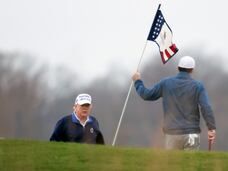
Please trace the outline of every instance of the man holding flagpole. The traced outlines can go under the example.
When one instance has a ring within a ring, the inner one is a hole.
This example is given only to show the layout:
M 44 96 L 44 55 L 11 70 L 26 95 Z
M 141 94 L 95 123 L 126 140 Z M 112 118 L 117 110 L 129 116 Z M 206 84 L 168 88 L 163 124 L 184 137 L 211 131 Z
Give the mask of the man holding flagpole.
M 159 5 L 149 33 L 147 40 L 143 49 L 142 54 L 137 67 L 137 71 L 138 71 L 144 54 L 147 44 L 147 41 L 152 41 L 156 43 L 158 45 L 161 57 L 163 64 L 167 63 L 178 51 L 178 49 L 174 43 L 172 41 L 172 31 L 168 25 L 160 9 L 161 5 L 160 3 Z M 116 142 L 117 137 L 122 120 L 124 114 L 133 84 L 133 82 L 132 82 L 129 89 L 121 114 L 118 124 L 115 134 L 112 144 L 114 146 Z
M 215 129 L 216 129 L 214 116 L 209 100 L 207 93 L 202 83 L 193 79 L 191 75 L 195 67 L 195 60 L 189 56 L 185 56 L 180 59 L 178 66 L 179 73 L 175 76 L 163 79 L 159 82 L 155 84 L 150 88 L 146 88 L 144 85 L 139 72 L 136 72 L 132 77 L 137 92 L 141 97 L 142 99 L 152 101 L 156 100 L 162 97 L 163 103 L 164 118 L 163 125 L 163 131 L 165 135 L 165 149 L 182 150 L 198 150 L 200 145 L 200 113 L 201 113 L 205 121 L 208 128 L 208 139 L 210 143 L 214 142 L 216 133 Z

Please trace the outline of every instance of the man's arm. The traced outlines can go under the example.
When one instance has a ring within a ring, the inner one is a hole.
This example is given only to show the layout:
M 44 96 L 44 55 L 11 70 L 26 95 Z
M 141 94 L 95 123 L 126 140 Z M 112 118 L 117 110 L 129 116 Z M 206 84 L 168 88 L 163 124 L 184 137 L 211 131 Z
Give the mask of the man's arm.
M 216 130 L 215 129 L 213 130 L 208 130 L 208 140 L 212 142 L 213 143 L 214 143 L 216 136 Z
M 63 132 L 63 120 L 62 119 L 58 121 L 56 125 L 53 133 L 50 138 L 50 141 L 63 141 L 63 136 L 62 138 L 63 134 L 62 136 Z
M 139 72 L 136 72 L 132 77 L 133 82 L 134 80 L 134 86 L 135 84 L 136 91 L 141 98 L 145 100 L 156 100 L 161 97 L 162 93 L 161 91 L 161 87 L 160 83 L 155 84 L 154 86 L 149 89 L 145 87 L 142 80 L 141 81 L 141 76 Z
M 97 135 L 96 140 L 96 144 L 99 144 L 104 145 L 105 143 L 102 133 L 99 131 L 99 133 Z
M 213 143 L 216 137 L 216 127 L 214 115 L 213 111 L 209 102 L 209 99 L 206 91 L 203 85 L 201 85 L 201 89 L 199 97 L 199 104 L 201 108 L 201 112 L 204 119 L 208 128 L 208 140 L 213 142 L 211 143 Z

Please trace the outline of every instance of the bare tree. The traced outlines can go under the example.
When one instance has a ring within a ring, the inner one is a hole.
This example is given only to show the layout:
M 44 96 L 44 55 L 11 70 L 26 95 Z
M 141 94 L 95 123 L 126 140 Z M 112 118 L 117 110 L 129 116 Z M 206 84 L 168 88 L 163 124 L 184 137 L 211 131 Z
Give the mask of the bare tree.
M 0 54 L 0 111 L 1 113 L 0 118 L 0 122 L 1 127 L 0 132 L 0 136 L 17 138 L 15 137 L 36 137 L 35 133 L 37 133 L 38 128 L 40 128 L 42 123 L 41 120 L 40 115 L 37 114 L 37 112 L 44 102 L 45 100 L 44 96 L 46 91 L 44 85 L 42 84 L 42 80 L 44 68 L 39 68 L 38 70 L 34 70 L 34 65 L 32 60 L 30 57 L 22 56 L 16 53 L 10 54 Z

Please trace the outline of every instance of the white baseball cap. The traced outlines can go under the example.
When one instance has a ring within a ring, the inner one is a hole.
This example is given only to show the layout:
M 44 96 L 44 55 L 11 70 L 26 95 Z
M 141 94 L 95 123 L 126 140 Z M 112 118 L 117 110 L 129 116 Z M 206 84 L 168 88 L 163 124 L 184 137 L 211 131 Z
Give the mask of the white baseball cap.
M 90 95 L 88 94 L 80 94 L 76 97 L 75 102 L 75 104 L 83 105 L 84 104 L 91 104 L 92 103 L 92 99 Z
M 188 56 L 185 56 L 181 58 L 179 62 L 178 67 L 189 69 L 193 69 L 195 66 L 195 61 L 192 57 Z

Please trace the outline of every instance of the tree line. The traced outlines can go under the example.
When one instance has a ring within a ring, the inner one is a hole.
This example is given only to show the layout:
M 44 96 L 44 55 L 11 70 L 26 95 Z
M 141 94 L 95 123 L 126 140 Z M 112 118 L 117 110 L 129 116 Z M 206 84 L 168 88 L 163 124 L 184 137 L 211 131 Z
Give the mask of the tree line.
M 79 81 L 84 78 L 63 67 L 59 67 L 53 70 L 44 64 L 39 64 L 34 58 L 29 55 L 20 53 L 5 53 L 1 52 L 0 58 L 0 137 L 44 140 L 48 140 L 54 128 L 56 121 L 65 115 L 71 113 L 74 100 L 77 94 L 84 92 L 91 94 L 93 98 L 93 113 L 98 119 L 107 144 L 111 144 L 115 133 L 116 129 L 131 81 L 131 73 L 113 66 L 108 72 L 107 76 L 94 80 L 87 84 L 81 85 Z M 205 52 L 201 51 L 194 52 L 190 47 L 188 51 L 180 52 L 177 57 L 173 57 L 166 65 L 162 64 L 159 56 L 153 57 L 155 59 L 145 59 L 140 71 L 147 87 L 165 77 L 171 76 L 177 73 L 177 63 L 179 58 L 186 53 L 196 58 L 196 68 L 193 74 L 193 77 L 203 82 L 208 92 L 215 115 L 217 127 L 217 139 L 214 148 L 217 150 L 228 150 L 228 139 L 225 134 L 228 129 L 227 119 L 227 108 L 228 92 L 226 86 L 228 83 L 228 74 L 224 66 L 221 61 L 224 57 L 205 54 Z M 164 138 L 161 129 L 163 114 L 161 100 L 153 102 L 144 101 L 138 96 L 133 88 L 131 92 L 124 116 L 117 139 L 116 145 L 121 146 L 133 146 L 162 148 Z M 207 137 L 205 124 L 202 119 L 201 149 L 207 149 Z M 118 73 L 113 76 L 113 72 Z

